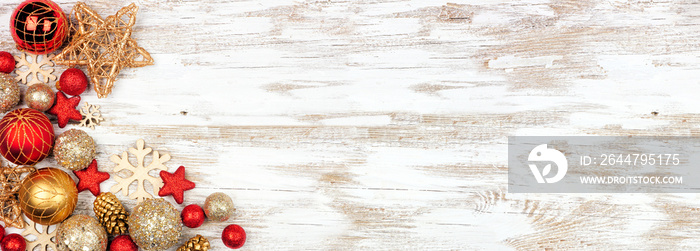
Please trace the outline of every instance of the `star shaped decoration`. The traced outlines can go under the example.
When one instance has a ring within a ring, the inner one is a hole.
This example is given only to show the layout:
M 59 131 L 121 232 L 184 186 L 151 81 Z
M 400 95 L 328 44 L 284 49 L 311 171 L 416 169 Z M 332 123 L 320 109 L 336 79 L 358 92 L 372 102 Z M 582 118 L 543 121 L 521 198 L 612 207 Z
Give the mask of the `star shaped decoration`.
M 82 2 L 78 2 L 73 8 L 73 15 L 78 24 L 71 27 L 73 31 L 72 40 L 59 54 L 54 57 L 54 62 L 72 67 L 78 65 L 85 65 L 90 79 L 99 98 L 104 98 L 110 93 L 117 76 L 122 69 L 128 67 L 141 67 L 153 64 L 153 59 L 148 52 L 138 45 L 135 40 L 131 38 L 132 29 L 134 25 L 138 7 L 133 3 L 121 9 L 114 15 L 104 19 Z
M 0 220 L 5 222 L 6 226 L 11 226 L 22 230 L 25 226 L 25 222 L 22 216 L 22 212 L 19 206 L 18 195 L 17 195 L 25 173 L 30 173 L 36 170 L 33 166 L 29 166 L 14 167 L 0 166 Z
M 58 120 L 58 124 L 60 128 L 64 128 L 67 124 L 70 119 L 77 121 L 82 120 L 82 116 L 79 111 L 75 108 L 79 103 L 81 99 L 80 96 L 75 96 L 68 99 L 63 92 L 59 91 L 56 94 L 56 99 L 55 104 L 46 112 L 57 116 Z
M 91 164 L 86 168 L 82 170 L 74 171 L 72 172 L 78 177 L 79 181 L 77 185 L 78 192 L 81 192 L 85 190 L 89 190 L 94 196 L 98 196 L 100 193 L 100 184 L 104 181 L 110 178 L 110 173 L 98 171 L 98 168 L 96 160 L 93 160 Z
M 158 195 L 162 197 L 169 195 L 172 195 L 175 200 L 178 204 L 183 204 L 183 196 L 184 191 L 194 189 L 196 184 L 186 179 L 185 178 L 185 166 L 180 166 L 174 173 L 170 173 L 166 171 L 161 171 L 160 176 L 163 181 L 164 185 L 159 191 Z

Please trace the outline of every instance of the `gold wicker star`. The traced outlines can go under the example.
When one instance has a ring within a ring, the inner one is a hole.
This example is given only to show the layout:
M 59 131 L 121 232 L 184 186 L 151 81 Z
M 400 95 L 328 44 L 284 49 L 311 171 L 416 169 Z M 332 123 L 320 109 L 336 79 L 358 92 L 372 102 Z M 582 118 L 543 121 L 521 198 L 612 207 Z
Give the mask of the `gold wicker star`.
M 137 45 L 135 40 L 130 37 L 135 20 L 138 7 L 133 3 L 121 9 L 114 15 L 104 19 L 82 2 L 78 2 L 73 9 L 73 15 L 78 24 L 70 26 L 73 33 L 71 42 L 64 50 L 53 58 L 54 62 L 72 67 L 78 65 L 86 65 L 88 74 L 96 92 L 99 98 L 104 98 L 111 92 L 114 82 L 121 69 L 128 67 L 141 67 L 153 64 L 153 59 L 147 51 Z
M 34 167 L 30 166 L 12 167 L 4 166 L 0 166 L 0 207 L 2 210 L 0 213 L 0 219 L 6 223 L 6 226 L 10 226 L 20 229 L 24 228 L 25 224 L 19 204 L 18 199 L 18 191 L 23 180 L 22 174 L 26 173 L 30 173 L 36 170 Z

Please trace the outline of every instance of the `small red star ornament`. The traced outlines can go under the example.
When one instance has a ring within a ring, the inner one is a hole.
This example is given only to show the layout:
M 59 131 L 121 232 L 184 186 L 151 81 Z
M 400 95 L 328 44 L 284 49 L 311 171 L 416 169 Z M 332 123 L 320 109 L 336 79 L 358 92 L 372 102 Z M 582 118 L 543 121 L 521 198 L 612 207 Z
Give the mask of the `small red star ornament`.
M 58 119 L 58 124 L 60 128 L 64 128 L 67 124 L 70 119 L 77 121 L 82 120 L 82 116 L 79 111 L 74 108 L 79 104 L 81 99 L 80 96 L 75 96 L 68 99 L 63 92 L 59 91 L 56 94 L 56 100 L 54 106 L 47 111 L 50 114 L 56 115 Z
M 174 173 L 170 173 L 166 171 L 160 171 L 160 177 L 162 178 L 164 185 L 159 191 L 158 195 L 162 197 L 169 195 L 172 195 L 175 200 L 178 204 L 182 204 L 184 195 L 183 196 L 184 191 L 194 189 L 196 184 L 186 179 L 185 178 L 185 166 L 180 166 Z
M 94 159 L 91 164 L 86 168 L 82 170 L 72 172 L 78 177 L 79 181 L 77 185 L 78 192 L 81 192 L 85 190 L 89 190 L 94 196 L 98 196 L 100 193 L 100 184 L 104 181 L 110 178 L 109 173 L 105 172 L 101 172 L 97 170 L 97 163 Z

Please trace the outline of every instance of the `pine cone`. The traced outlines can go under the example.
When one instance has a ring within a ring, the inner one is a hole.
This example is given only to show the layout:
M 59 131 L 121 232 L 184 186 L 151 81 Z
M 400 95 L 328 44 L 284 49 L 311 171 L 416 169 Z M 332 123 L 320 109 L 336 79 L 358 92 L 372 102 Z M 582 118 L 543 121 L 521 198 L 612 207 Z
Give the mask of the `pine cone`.
M 210 247 L 209 241 L 207 239 L 200 235 L 196 235 L 196 236 L 190 239 L 182 246 L 177 249 L 177 251 L 208 251 Z
M 115 235 L 127 234 L 128 230 L 127 220 L 128 214 L 125 209 L 115 195 L 109 192 L 105 193 L 101 193 L 94 201 L 94 211 L 101 224 L 105 229 L 108 234 Z

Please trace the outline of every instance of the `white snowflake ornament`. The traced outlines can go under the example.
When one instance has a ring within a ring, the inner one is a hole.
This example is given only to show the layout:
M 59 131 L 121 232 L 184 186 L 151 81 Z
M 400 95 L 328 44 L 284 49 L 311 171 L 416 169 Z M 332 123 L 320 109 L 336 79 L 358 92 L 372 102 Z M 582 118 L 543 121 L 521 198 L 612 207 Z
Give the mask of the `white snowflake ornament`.
M 29 86 L 42 83 L 46 84 L 51 80 L 55 80 L 58 78 L 53 73 L 54 69 L 49 67 L 55 66 L 53 60 L 54 55 L 49 54 L 43 55 L 41 61 L 39 59 L 40 55 L 31 56 L 31 54 L 23 53 L 18 56 L 14 56 L 17 63 L 15 72 L 18 75 L 15 79 Z M 44 66 L 48 66 L 48 69 L 44 69 Z M 31 81 L 29 77 L 29 76 L 31 76 Z
M 56 247 L 55 237 L 56 233 L 56 227 L 50 232 L 49 226 L 41 225 L 27 220 L 27 225 L 25 230 L 21 234 L 25 239 L 27 243 L 26 250 L 35 250 L 38 246 L 38 250 L 41 251 L 54 250 L 54 251 L 58 250 Z M 41 227 L 43 229 L 41 231 L 37 230 L 37 227 Z M 35 238 L 30 238 L 32 236 Z
M 127 152 L 123 152 L 121 156 L 113 155 L 109 159 L 118 165 L 113 168 L 114 178 L 117 184 L 111 187 L 110 191 L 115 194 L 121 191 L 124 196 L 127 196 L 131 199 L 136 199 L 138 204 L 148 198 L 153 198 L 152 194 L 146 191 L 145 182 L 148 181 L 156 193 L 163 185 L 162 178 L 152 176 L 148 173 L 153 170 L 161 170 L 166 171 L 169 169 L 162 164 L 171 158 L 169 154 L 160 155 L 158 151 L 153 151 L 150 147 L 145 149 L 145 143 L 143 139 L 139 139 L 136 143 L 136 148 L 129 148 L 128 151 L 137 157 L 137 166 L 132 165 L 129 160 L 129 156 Z M 150 152 L 153 152 L 151 161 L 147 167 L 144 163 L 144 159 Z M 127 177 L 120 177 L 118 174 L 123 170 L 131 171 L 131 175 Z M 128 186 L 137 181 L 137 187 L 135 192 L 131 193 Z
M 105 120 L 103 119 L 101 115 L 101 111 L 99 110 L 100 106 L 96 105 L 91 105 L 86 102 L 85 101 L 84 106 L 81 107 L 80 112 L 83 117 L 83 118 L 80 122 L 80 126 L 84 127 L 88 127 L 94 130 L 95 129 L 95 125 L 99 125 L 101 121 Z

